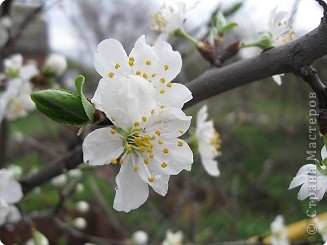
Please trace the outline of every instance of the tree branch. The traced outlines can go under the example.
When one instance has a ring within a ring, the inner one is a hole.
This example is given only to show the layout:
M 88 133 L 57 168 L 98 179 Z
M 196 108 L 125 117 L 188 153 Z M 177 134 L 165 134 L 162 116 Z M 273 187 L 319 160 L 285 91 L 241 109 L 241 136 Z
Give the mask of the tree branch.
M 260 79 L 266 78 L 276 74 L 289 73 L 299 74 L 302 68 L 306 66 L 310 66 L 312 62 L 326 55 L 327 53 L 327 23 L 322 21 L 317 28 L 300 38 L 282 46 L 272 48 L 254 57 L 233 63 L 224 67 L 207 71 L 186 85 L 191 91 L 194 98 L 183 107 L 186 108 L 206 99 Z M 82 151 L 81 146 L 77 146 L 74 150 L 70 152 L 66 155 L 55 160 L 35 175 L 21 180 L 24 194 L 28 193 L 33 188 L 62 173 L 63 169 L 72 169 L 79 165 L 82 161 Z
M 35 187 L 40 185 L 46 182 L 50 179 L 63 173 L 63 170 L 67 169 L 68 170 L 73 169 L 77 166 L 83 162 L 82 153 L 82 149 L 81 145 L 77 145 L 74 149 L 70 151 L 65 155 L 58 158 L 49 163 L 47 166 L 40 170 L 37 174 L 23 178 L 20 181 L 22 188 L 23 192 L 25 195 Z
M 191 91 L 193 95 L 193 99 L 185 105 L 185 108 L 211 97 L 233 89 L 252 82 L 258 80 L 277 74 L 287 73 L 291 72 L 297 74 L 301 67 L 309 65 L 314 61 L 326 55 L 327 53 L 327 23 L 322 21 L 317 28 L 300 38 L 282 46 L 272 48 L 254 57 L 236 62 L 218 69 L 214 69 L 207 71 L 186 85 Z

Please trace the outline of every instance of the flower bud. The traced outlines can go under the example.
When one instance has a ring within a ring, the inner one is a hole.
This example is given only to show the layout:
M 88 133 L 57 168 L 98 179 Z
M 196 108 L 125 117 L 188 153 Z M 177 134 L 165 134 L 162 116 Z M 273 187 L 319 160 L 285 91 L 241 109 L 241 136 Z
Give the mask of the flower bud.
M 57 76 L 61 76 L 65 71 L 67 68 L 67 62 L 66 57 L 60 54 L 51 54 L 47 59 L 44 66 L 44 72 L 47 73 L 53 74 Z
M 137 231 L 133 233 L 131 238 L 132 244 L 137 245 L 146 245 L 148 241 L 148 237 L 147 233 L 141 230 L 140 230 L 138 231 Z
M 80 201 L 75 204 L 76 206 L 77 211 L 82 212 L 80 213 L 85 213 L 89 211 L 89 204 L 87 202 L 83 201 Z

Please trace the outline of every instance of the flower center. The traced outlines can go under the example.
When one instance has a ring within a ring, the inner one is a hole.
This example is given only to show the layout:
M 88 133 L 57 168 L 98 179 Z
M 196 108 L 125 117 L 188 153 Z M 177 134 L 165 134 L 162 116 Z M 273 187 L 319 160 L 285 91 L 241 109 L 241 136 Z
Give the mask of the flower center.
M 156 12 L 153 16 L 152 16 L 154 20 L 154 22 L 150 27 L 158 31 L 163 31 L 166 27 L 168 23 L 167 19 L 164 16 L 161 11 Z
M 217 155 L 220 153 L 221 143 L 221 139 L 219 134 L 214 128 L 212 135 L 210 139 L 210 146 L 211 146 L 216 150 L 218 154 Z

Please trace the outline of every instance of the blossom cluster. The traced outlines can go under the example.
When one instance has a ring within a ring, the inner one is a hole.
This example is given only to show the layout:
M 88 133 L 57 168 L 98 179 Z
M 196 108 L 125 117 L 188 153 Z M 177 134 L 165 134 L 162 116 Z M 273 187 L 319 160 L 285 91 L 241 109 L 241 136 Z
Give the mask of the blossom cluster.
M 33 60 L 29 60 L 24 64 L 22 54 L 15 54 L 4 60 L 3 64 L 4 70 L 0 75 L 0 124 L 3 119 L 13 120 L 27 116 L 29 112 L 33 111 L 35 109 L 35 105 L 30 96 L 34 89 L 34 86 L 32 82 L 33 78 L 39 76 L 40 72 L 35 61 Z M 57 54 L 53 54 L 48 57 L 42 69 L 42 74 L 56 76 L 56 77 L 61 76 L 67 67 L 67 62 L 64 56 Z

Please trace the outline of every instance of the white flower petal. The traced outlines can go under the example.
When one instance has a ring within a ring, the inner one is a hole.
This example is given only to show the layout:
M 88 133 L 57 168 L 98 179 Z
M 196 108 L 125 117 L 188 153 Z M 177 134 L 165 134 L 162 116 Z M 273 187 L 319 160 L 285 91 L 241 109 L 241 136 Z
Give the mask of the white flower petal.
M 184 112 L 182 110 L 175 108 L 166 108 L 168 109 L 161 110 L 156 114 L 151 117 L 147 122 L 146 127 L 148 133 L 157 131 L 155 130 L 160 130 L 161 132 L 161 138 L 165 139 L 168 138 L 175 138 L 180 136 L 186 132 L 189 129 L 191 121 L 192 116 L 186 116 Z
M 139 121 L 140 123 L 142 117 L 150 114 L 151 110 L 156 107 L 155 96 L 155 91 L 153 87 L 150 83 L 146 81 L 142 78 L 135 76 L 129 76 L 128 78 L 124 77 L 119 77 L 114 81 L 110 83 L 106 83 L 103 88 L 100 92 L 102 106 L 108 118 L 110 118 L 114 124 L 118 127 L 126 129 L 127 125 L 126 124 L 132 125 L 134 122 Z M 121 117 L 118 119 L 114 117 L 117 116 L 117 110 L 124 112 L 123 118 Z
M 327 159 L 327 153 L 326 146 L 323 146 L 321 150 L 321 157 L 323 161 L 326 157 Z
M 165 79 L 167 83 L 172 81 L 180 72 L 182 67 L 182 59 L 180 53 L 177 51 L 173 51 L 171 46 L 170 44 L 166 42 L 160 41 L 153 46 L 153 51 L 157 54 L 158 58 L 158 65 L 159 67 L 157 71 L 157 76 L 154 78 L 153 83 L 158 84 L 160 84 L 160 79 L 163 78 Z
M 152 74 L 156 74 L 158 69 L 158 57 L 151 46 L 147 45 L 145 41 L 145 37 L 143 34 L 136 42 L 129 56 L 129 57 L 134 59 L 134 65 L 132 66 L 135 75 L 137 71 L 141 72 L 140 76 L 147 78 L 152 79 Z
M 204 157 L 202 154 L 201 157 L 201 161 L 203 165 L 204 168 L 209 175 L 214 176 L 219 176 L 220 174 L 220 172 L 218 168 L 218 161 L 214 160 L 210 157 Z
M 5 200 L 8 204 L 16 203 L 22 199 L 23 195 L 21 188 L 21 186 L 16 180 L 10 179 L 6 186 L 5 187 L 1 189 L 1 193 L 0 195 L 1 199 Z
M 109 127 L 97 129 L 92 132 L 85 137 L 83 144 L 83 156 L 84 162 L 93 165 L 100 165 L 109 164 L 112 159 L 117 159 L 122 153 L 124 148 L 123 147 L 122 140 L 118 133 L 112 134 Z
M 182 108 L 186 102 L 190 101 L 193 97 L 191 92 L 185 85 L 178 83 L 172 83 L 170 87 L 165 86 L 161 86 L 155 87 L 157 95 L 158 104 L 161 106 L 161 105 L 165 106 L 170 107 Z
M 137 160 L 133 154 L 126 154 L 125 161 L 122 165 L 119 173 L 116 177 L 117 188 L 116 195 L 114 201 L 114 209 L 118 211 L 130 212 L 129 211 L 137 208 L 143 204 L 147 199 L 149 195 L 149 191 L 148 184 L 142 180 L 139 174 L 133 170 L 133 162 Z
M 116 75 L 121 75 L 130 74 L 130 70 L 128 66 L 128 58 L 126 53 L 121 43 L 114 39 L 106 39 L 99 43 L 97 47 L 97 51 L 94 55 L 94 66 L 98 73 L 104 78 L 110 79 L 109 73 L 112 72 L 115 78 Z

